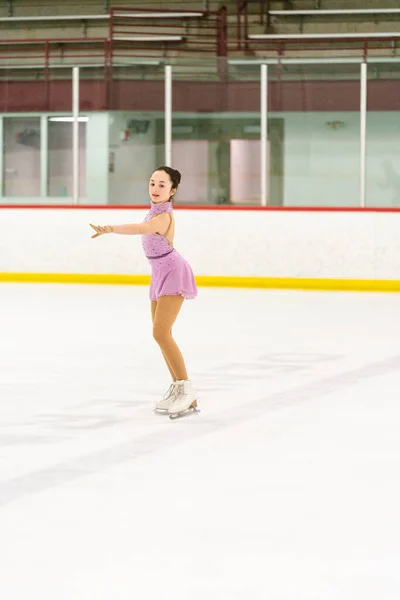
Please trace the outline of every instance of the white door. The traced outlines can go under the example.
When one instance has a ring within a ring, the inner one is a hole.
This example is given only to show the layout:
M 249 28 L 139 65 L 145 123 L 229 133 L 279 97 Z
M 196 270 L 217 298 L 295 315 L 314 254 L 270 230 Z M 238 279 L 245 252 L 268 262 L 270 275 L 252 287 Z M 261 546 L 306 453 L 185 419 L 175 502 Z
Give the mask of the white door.
M 261 165 L 260 161 L 261 149 L 261 144 L 260 140 L 231 140 L 230 147 L 231 160 L 230 167 L 231 202 L 239 204 L 261 204 Z M 268 140 L 267 153 L 267 163 L 265 167 L 267 170 L 267 187 L 269 183 L 269 163 L 270 145 Z
M 172 167 L 178 169 L 182 174 L 182 182 L 179 187 L 177 199 L 180 203 L 198 203 L 203 204 L 208 203 L 208 187 L 209 165 L 209 142 L 206 140 L 177 140 L 172 142 Z

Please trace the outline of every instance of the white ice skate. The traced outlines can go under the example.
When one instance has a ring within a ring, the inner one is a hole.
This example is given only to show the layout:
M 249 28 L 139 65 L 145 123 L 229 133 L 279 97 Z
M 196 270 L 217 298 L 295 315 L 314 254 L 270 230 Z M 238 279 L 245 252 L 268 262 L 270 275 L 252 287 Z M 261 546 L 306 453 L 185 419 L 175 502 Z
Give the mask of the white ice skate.
M 175 419 L 195 413 L 199 413 L 200 412 L 197 406 L 197 401 L 194 389 L 190 380 L 176 381 L 176 392 L 169 410 L 169 415 L 170 419 Z
M 172 405 L 176 392 L 176 383 L 174 380 L 169 387 L 163 398 L 157 402 L 154 412 L 161 415 L 168 415 L 169 409 Z

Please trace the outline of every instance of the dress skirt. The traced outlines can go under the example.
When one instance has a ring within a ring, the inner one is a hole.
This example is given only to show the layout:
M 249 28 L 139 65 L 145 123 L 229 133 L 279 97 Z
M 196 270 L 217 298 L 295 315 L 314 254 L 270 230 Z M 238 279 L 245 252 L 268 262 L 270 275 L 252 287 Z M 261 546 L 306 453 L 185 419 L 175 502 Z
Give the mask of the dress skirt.
M 160 296 L 180 295 L 187 299 L 194 299 L 198 293 L 192 269 L 186 260 L 175 250 L 160 258 L 149 258 L 152 270 L 150 288 L 149 292 L 150 300 L 157 301 Z

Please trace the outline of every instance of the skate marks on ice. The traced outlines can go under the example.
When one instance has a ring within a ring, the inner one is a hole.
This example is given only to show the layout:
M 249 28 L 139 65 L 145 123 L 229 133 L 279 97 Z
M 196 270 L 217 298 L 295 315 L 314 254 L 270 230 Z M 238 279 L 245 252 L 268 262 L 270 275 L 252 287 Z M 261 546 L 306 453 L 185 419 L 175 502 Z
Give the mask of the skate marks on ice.
M 140 388 L 135 388 L 121 393 L 117 390 L 118 398 L 112 397 L 109 390 L 105 396 L 99 391 L 93 399 L 80 401 L 56 412 L 43 412 L 23 420 L 0 423 L 0 447 L 61 444 L 76 437 L 80 433 L 88 433 L 131 424 L 137 424 L 142 417 L 147 421 L 153 417 L 155 412 L 151 409 L 158 396 L 158 392 Z M 260 355 L 248 359 L 229 362 L 193 374 L 193 380 L 200 382 L 196 387 L 199 394 L 199 403 L 210 394 L 233 391 L 240 402 L 242 391 L 249 388 L 249 379 L 256 384 L 264 381 L 267 386 L 274 380 L 278 380 L 283 376 L 289 377 L 302 373 L 317 376 L 320 370 L 325 373 L 328 364 L 333 364 L 346 357 L 342 355 L 315 353 L 274 352 Z M 168 411 L 156 413 L 157 416 L 168 417 Z M 207 412 L 203 410 L 203 417 L 207 417 Z M 232 409 L 232 398 L 229 405 Z M 203 407 L 199 405 L 200 413 Z M 218 403 L 218 399 L 212 401 Z
M 76 434 L 104 430 L 119 426 L 137 423 L 137 410 L 147 414 L 149 407 L 156 396 L 148 390 L 133 389 L 123 393 L 124 398 L 116 398 L 111 396 L 110 392 L 102 396 L 100 392 L 89 400 L 84 400 L 53 412 L 40 412 L 24 420 L 13 420 L 0 422 L 0 447 L 24 445 L 59 444 L 67 440 L 75 438 Z M 38 396 L 38 401 L 43 393 L 43 389 Z M 136 396 L 141 399 L 131 399 Z M 46 390 L 46 396 L 50 391 Z M 85 392 L 80 392 L 83 396 Z
M 36 445 L 46 444 L 57 445 L 74 438 L 80 432 L 92 432 L 106 430 L 115 427 L 137 422 L 136 415 L 132 412 L 132 408 L 148 408 L 150 402 L 119 402 L 114 406 L 113 401 L 109 399 L 100 401 L 109 408 L 111 414 L 85 414 L 81 412 L 73 413 L 72 409 L 78 407 L 68 407 L 67 412 L 51 413 L 40 413 L 23 421 L 2 422 L 0 426 L 0 447 Z M 91 408 L 100 403 L 97 401 L 92 401 Z M 120 414 L 114 414 L 120 409 Z
M 287 391 L 273 393 L 246 404 L 222 411 L 211 417 L 204 419 L 189 419 L 191 427 L 167 427 L 103 450 L 87 453 L 75 458 L 60 462 L 50 467 L 21 476 L 0 484 L 0 506 L 6 505 L 22 497 L 42 492 L 53 487 L 77 480 L 88 475 L 104 471 L 112 467 L 158 451 L 167 444 L 174 445 L 215 432 L 219 432 L 230 427 L 256 418 L 272 410 L 277 410 L 321 397 L 333 392 L 337 392 L 364 380 L 389 374 L 400 369 L 400 354 L 387 359 L 369 364 L 309 383 L 297 386 Z
M 225 363 L 205 372 L 194 373 L 193 378 L 201 384 L 195 387 L 199 393 L 231 390 L 236 392 L 240 386 L 248 386 L 249 382 L 260 382 L 264 380 L 266 384 L 283 376 L 287 377 L 308 372 L 317 375 L 320 369 L 322 375 L 326 372 L 326 366 L 330 363 L 336 363 L 340 360 L 347 359 L 344 355 L 313 353 L 268 353 L 246 360 L 241 360 Z

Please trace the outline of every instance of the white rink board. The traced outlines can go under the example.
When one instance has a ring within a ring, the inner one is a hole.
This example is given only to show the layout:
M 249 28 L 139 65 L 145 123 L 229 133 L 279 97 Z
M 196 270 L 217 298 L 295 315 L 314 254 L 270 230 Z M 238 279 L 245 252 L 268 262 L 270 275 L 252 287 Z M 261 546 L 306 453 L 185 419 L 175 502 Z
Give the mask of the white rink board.
M 190 263 L 196 275 L 301 278 L 398 279 L 400 272 L 400 213 L 354 212 L 196 210 L 179 209 L 175 211 L 177 225 L 175 247 Z M 21 273 L 149 274 L 150 269 L 142 251 L 140 237 L 110 235 L 92 241 L 89 221 L 97 224 L 113 224 L 143 221 L 147 209 L 122 210 L 118 209 L 2 209 L 0 213 L 0 272 Z

